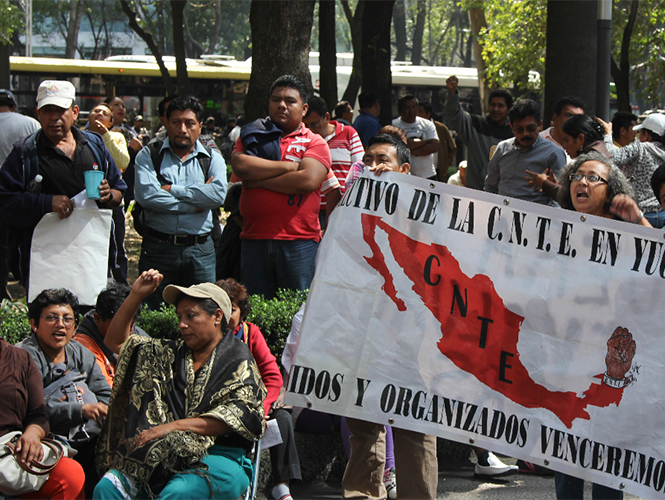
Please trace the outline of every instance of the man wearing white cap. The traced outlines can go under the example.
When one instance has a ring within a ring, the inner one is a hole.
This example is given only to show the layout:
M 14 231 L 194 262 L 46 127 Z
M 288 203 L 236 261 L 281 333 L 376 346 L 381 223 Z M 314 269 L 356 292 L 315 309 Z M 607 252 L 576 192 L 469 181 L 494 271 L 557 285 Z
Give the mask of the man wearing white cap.
M 665 226 L 665 212 L 662 208 L 651 187 L 651 177 L 658 167 L 665 164 L 665 114 L 655 112 L 647 115 L 642 123 L 634 126 L 633 130 L 638 131 L 640 142 L 636 141 L 622 148 L 618 148 L 613 144 L 612 131 L 612 125 L 601 121 L 605 127 L 604 142 L 614 162 L 630 180 L 635 192 L 635 198 L 644 217 L 656 228 L 661 228 Z
M 13 232 L 21 240 L 16 242 L 21 250 L 21 278 L 26 284 L 29 265 L 29 250 L 34 227 L 46 213 L 57 212 L 62 220 L 69 217 L 74 209 L 74 204 L 71 198 L 85 189 L 84 171 L 94 169 L 94 164 L 106 174 L 99 187 L 100 199 L 96 202 L 100 208 L 113 208 L 119 205 L 126 185 L 120 176 L 120 172 L 105 145 L 102 137 L 96 134 L 79 130 L 73 126 L 80 110 L 75 103 L 75 88 L 69 81 L 46 80 L 39 85 L 37 96 L 37 115 L 42 128 L 21 141 L 16 143 L 0 170 L 0 220 L 16 228 Z M 110 252 L 111 264 L 115 266 L 115 249 L 113 244 Z

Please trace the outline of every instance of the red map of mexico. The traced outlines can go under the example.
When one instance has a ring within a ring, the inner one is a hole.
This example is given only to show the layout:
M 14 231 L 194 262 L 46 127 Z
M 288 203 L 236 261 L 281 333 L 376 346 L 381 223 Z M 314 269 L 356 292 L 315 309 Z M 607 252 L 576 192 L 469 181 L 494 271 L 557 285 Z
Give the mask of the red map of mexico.
M 365 258 L 369 265 L 379 272 L 385 281 L 382 288 L 401 311 L 406 311 L 406 304 L 398 297 L 393 278 L 386 264 L 385 257 L 376 240 L 377 227 L 386 232 L 393 257 L 413 284 L 412 289 L 441 324 L 442 337 L 437 344 L 438 350 L 459 368 L 472 375 L 483 384 L 526 408 L 543 408 L 552 411 L 569 429 L 576 418 L 591 419 L 586 410 L 587 406 L 606 407 L 613 403 L 619 405 L 623 394 L 623 377 L 630 367 L 635 350 L 635 343 L 627 329 L 618 326 L 608 342 L 607 363 L 609 378 L 605 375 L 606 384 L 591 380 L 589 389 L 580 396 L 574 392 L 552 391 L 532 380 L 521 361 L 517 346 L 523 317 L 509 310 L 497 293 L 491 279 L 486 275 L 466 276 L 461 270 L 458 262 L 445 246 L 434 244 L 428 245 L 412 239 L 388 225 L 380 217 L 362 214 L 363 238 L 372 250 L 372 256 Z M 594 377 L 603 381 L 603 373 Z M 611 388 L 612 381 L 619 381 Z

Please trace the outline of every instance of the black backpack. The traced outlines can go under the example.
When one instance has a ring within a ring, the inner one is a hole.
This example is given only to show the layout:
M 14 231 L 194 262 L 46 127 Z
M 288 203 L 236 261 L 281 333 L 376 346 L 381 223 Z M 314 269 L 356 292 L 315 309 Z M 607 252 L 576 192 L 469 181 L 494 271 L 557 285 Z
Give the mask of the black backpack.
M 164 155 L 164 150 L 160 150 L 164 141 L 155 141 L 146 146 L 149 150 L 152 163 L 157 177 L 161 185 L 172 184 L 163 177 L 161 173 L 161 165 Z M 134 228 L 139 235 L 143 236 L 144 229 L 143 216 L 143 208 L 135 198 L 132 213 L 134 224 Z M 197 156 L 198 162 L 203 172 L 206 182 L 209 177 L 209 170 L 212 157 L 200 152 Z M 207 152 L 212 155 L 211 149 L 207 146 L 203 145 Z

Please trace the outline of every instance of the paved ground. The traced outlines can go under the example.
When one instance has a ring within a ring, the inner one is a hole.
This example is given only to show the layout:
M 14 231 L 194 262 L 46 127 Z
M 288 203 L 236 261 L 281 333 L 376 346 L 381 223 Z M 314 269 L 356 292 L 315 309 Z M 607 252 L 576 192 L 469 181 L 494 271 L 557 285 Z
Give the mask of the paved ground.
M 472 467 L 454 470 L 444 471 L 439 474 L 439 480 L 437 500 L 551 500 L 555 498 L 554 489 L 554 480 L 552 476 L 541 476 L 521 474 L 491 481 L 482 480 L 474 477 Z M 292 490 L 295 500 L 316 499 L 341 499 L 341 487 L 336 488 L 323 484 L 314 485 L 303 487 L 294 486 Z M 591 499 L 591 488 L 588 483 L 584 498 Z M 640 500 L 639 497 L 626 494 L 624 498 L 628 500 Z

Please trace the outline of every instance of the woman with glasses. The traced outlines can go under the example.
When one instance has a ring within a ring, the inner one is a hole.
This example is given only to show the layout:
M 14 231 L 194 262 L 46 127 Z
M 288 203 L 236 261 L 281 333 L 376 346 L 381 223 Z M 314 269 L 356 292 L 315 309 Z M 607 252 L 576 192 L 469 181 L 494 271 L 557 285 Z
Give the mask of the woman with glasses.
M 559 204 L 563 208 L 587 214 L 616 219 L 651 227 L 632 197 L 633 190 L 623 173 L 605 156 L 595 151 L 580 155 L 568 165 L 562 176 L 559 194 Z M 584 499 L 584 480 L 558 472 L 555 472 L 555 485 L 557 499 Z M 593 483 L 592 499 L 623 499 L 623 492 Z
M 94 453 L 96 437 L 106 416 L 111 389 L 90 351 L 72 339 L 76 329 L 79 303 L 77 297 L 67 289 L 48 289 L 41 292 L 30 305 L 28 314 L 33 334 L 16 346 L 28 351 L 37 366 L 45 392 L 47 413 L 51 432 L 67 440 L 69 445 L 77 450 L 76 460 L 82 465 L 86 475 L 86 493 L 91 493 L 95 484 Z M 86 396 L 83 403 L 82 386 L 90 390 L 96 398 Z M 76 392 L 66 396 L 61 388 L 75 387 Z M 74 437 L 74 429 L 78 430 L 78 436 Z M 65 377 L 73 383 L 65 383 Z

